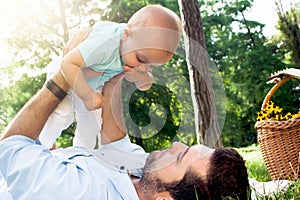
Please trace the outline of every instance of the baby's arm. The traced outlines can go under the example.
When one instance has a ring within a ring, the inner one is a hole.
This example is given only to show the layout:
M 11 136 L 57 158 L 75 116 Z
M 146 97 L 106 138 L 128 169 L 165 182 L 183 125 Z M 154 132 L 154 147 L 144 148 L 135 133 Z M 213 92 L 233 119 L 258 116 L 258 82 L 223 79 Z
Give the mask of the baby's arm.
M 78 48 L 79 47 L 77 47 L 72 50 L 66 55 L 64 57 L 61 66 L 61 70 L 63 75 L 65 79 L 72 88 L 77 95 L 84 101 L 85 106 L 87 110 L 92 110 L 97 109 L 103 106 L 104 102 L 103 97 L 102 95 L 94 91 L 88 84 L 83 74 L 81 69 L 82 67 L 86 67 L 81 54 Z

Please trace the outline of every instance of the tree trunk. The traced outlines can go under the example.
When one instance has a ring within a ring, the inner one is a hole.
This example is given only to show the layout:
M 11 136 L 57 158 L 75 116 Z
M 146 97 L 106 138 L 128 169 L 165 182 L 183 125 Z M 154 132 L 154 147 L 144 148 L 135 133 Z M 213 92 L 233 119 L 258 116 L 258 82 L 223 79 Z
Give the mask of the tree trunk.
M 277 12 L 279 19 L 279 29 L 283 35 L 285 39 L 285 41 L 287 48 L 291 53 L 292 60 L 296 68 L 300 68 L 300 32 L 299 19 L 299 15 L 296 14 L 296 12 L 295 8 L 291 7 L 292 8 L 288 11 L 284 11 L 284 9 L 281 0 L 275 2 L 277 8 Z
M 60 17 L 60 22 L 63 29 L 63 38 L 65 42 L 66 43 L 69 39 L 69 32 L 66 20 L 66 13 L 65 6 L 63 0 L 59 0 L 58 3 L 59 1 Z
M 191 93 L 193 102 L 195 118 L 195 123 L 198 143 L 213 147 L 222 147 L 222 142 L 220 136 L 220 131 L 216 113 L 216 107 L 214 101 L 214 97 L 211 79 L 209 73 L 208 55 L 207 55 L 202 22 L 199 9 L 198 0 L 178 0 L 180 8 L 181 16 L 184 32 L 184 36 L 186 56 L 189 71 L 191 87 Z

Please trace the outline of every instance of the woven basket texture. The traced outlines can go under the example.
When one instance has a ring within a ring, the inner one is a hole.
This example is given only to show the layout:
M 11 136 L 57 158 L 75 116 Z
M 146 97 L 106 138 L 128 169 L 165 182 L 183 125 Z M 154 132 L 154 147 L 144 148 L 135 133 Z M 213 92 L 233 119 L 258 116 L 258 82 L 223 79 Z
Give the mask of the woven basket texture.
M 300 116 L 286 121 L 274 121 L 270 120 L 266 121 L 256 121 L 255 128 L 258 133 L 257 139 L 261 150 L 263 159 L 270 174 L 272 179 L 275 180 L 285 179 L 290 180 L 298 180 L 300 177 L 299 168 L 300 136 Z

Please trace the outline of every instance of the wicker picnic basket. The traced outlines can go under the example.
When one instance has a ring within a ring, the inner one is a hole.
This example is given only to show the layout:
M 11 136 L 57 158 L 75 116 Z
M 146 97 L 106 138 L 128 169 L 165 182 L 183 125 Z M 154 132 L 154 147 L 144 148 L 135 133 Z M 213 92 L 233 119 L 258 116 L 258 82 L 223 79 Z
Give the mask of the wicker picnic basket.
M 255 128 L 258 133 L 257 139 L 261 150 L 263 159 L 270 174 L 273 180 L 285 179 L 292 180 L 298 180 L 300 177 L 299 169 L 300 135 L 300 117 L 296 117 L 285 121 L 276 121 L 272 120 L 262 121 L 256 121 Z M 270 90 L 266 96 L 264 100 L 262 105 L 262 109 L 265 108 L 267 103 L 278 88 L 291 79 L 296 77 L 284 74 L 280 81 L 275 84 Z

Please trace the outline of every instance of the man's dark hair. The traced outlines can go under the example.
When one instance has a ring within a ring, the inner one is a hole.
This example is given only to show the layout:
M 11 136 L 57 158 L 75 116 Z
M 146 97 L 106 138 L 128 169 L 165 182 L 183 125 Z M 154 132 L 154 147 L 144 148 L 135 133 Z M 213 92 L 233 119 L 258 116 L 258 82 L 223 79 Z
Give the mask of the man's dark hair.
M 236 150 L 229 148 L 220 148 L 215 150 L 210 159 L 210 165 L 207 176 L 207 184 L 211 197 L 211 199 L 216 200 L 232 199 L 245 200 L 250 196 L 250 188 L 249 184 L 247 171 L 244 160 Z
M 206 184 L 202 178 L 194 172 L 193 172 L 189 170 L 185 175 L 183 179 L 177 182 L 165 185 L 166 190 L 169 191 L 174 200 L 198 200 L 202 199 L 205 200 L 209 200 L 210 198 L 209 192 Z

